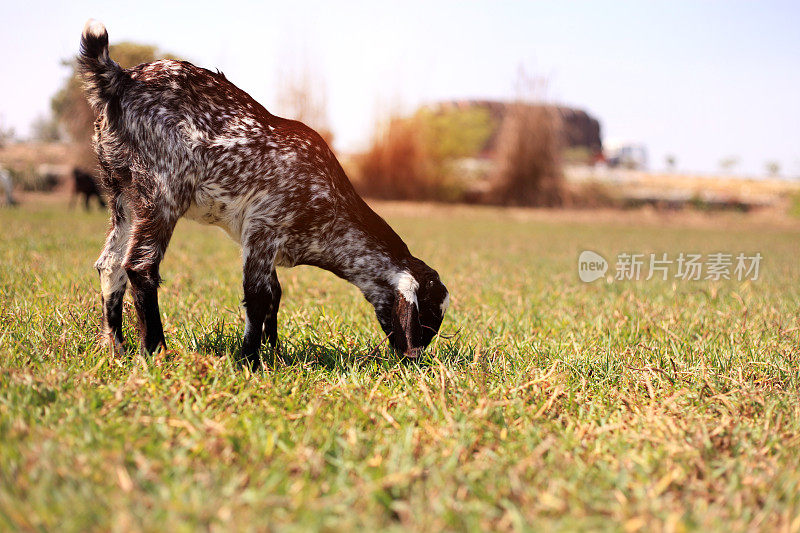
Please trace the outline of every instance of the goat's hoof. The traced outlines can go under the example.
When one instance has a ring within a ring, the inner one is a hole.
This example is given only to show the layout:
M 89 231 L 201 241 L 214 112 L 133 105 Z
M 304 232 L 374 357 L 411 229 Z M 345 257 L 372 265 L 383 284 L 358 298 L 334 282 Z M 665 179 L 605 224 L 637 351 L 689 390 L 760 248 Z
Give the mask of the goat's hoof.
M 251 372 L 255 372 L 263 368 L 263 363 L 261 358 L 257 355 L 247 355 L 239 358 L 238 363 L 240 367 L 244 368 L 244 367 L 248 368 Z
M 102 345 L 106 347 L 109 351 L 109 355 L 113 357 L 118 357 L 124 354 L 125 349 L 124 345 L 115 335 L 111 334 L 112 335 L 104 335 L 101 341 Z
M 415 347 L 413 348 L 409 348 L 402 353 L 403 358 L 407 359 L 416 360 L 420 357 L 424 349 L 419 347 Z
M 167 347 L 165 342 L 163 339 L 153 343 L 145 343 L 142 345 L 144 354 L 149 355 L 155 355 L 161 352 L 167 352 Z

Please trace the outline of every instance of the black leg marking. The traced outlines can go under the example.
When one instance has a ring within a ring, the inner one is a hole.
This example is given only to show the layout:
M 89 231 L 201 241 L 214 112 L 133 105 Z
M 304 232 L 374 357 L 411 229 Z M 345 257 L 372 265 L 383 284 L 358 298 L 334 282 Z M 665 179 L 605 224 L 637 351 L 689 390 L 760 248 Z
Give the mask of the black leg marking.
M 122 313 L 124 296 L 127 284 L 127 276 L 123 267 L 124 256 L 127 248 L 130 235 L 130 223 L 122 197 L 118 194 L 111 199 L 111 228 L 108 234 L 103 250 L 95 264 L 100 276 L 102 305 L 102 318 L 101 333 L 104 340 L 115 353 L 119 353 L 122 349 L 123 340 L 122 331 Z
M 261 363 L 259 355 L 262 339 L 267 339 L 271 342 L 277 342 L 277 324 L 275 314 L 277 310 L 277 302 L 274 302 L 274 288 L 277 287 L 277 297 L 280 298 L 280 288 L 274 268 L 275 249 L 261 244 L 270 240 L 261 232 L 253 232 L 245 242 L 245 251 L 243 265 L 243 280 L 244 298 L 243 302 L 246 313 L 246 323 L 241 355 L 252 368 L 260 367 Z
M 160 348 L 166 349 L 165 341 L 158 303 L 158 287 L 160 283 L 159 266 L 172 234 L 177 218 L 168 220 L 161 216 L 163 212 L 154 208 L 161 201 L 155 201 L 151 203 L 140 202 L 135 207 L 135 220 L 125 260 L 125 268 L 131 285 L 132 295 L 138 318 L 140 340 L 142 350 L 152 354 Z
M 130 281 L 134 304 L 137 314 L 141 346 L 144 351 L 150 354 L 155 353 L 159 348 L 166 349 L 166 346 L 158 303 L 158 276 L 151 271 L 143 273 L 127 268 L 128 277 Z
M 269 297 L 268 293 L 268 289 L 260 290 L 252 288 L 245 289 L 244 304 L 246 312 L 246 323 L 244 337 L 242 347 L 242 357 L 245 358 L 252 368 L 260 366 L 259 352 L 261 345 L 265 318 L 267 314 Z
M 264 322 L 263 340 L 269 343 L 273 348 L 277 347 L 278 338 L 277 329 L 277 316 L 279 309 L 282 292 L 280 284 L 278 280 L 276 271 L 273 269 L 270 278 L 270 301 L 267 309 L 267 313 Z
M 103 313 L 102 317 L 103 323 L 103 331 L 115 350 L 120 350 L 123 343 L 122 325 L 123 307 L 125 288 L 124 286 L 122 289 L 112 293 L 107 297 L 102 297 L 103 309 Z

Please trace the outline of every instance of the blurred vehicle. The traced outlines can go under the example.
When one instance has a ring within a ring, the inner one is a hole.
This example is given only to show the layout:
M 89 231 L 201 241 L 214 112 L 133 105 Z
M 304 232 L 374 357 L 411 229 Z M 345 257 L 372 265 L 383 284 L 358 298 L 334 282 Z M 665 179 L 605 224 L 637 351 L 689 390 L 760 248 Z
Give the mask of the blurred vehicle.
M 647 150 L 644 144 L 628 141 L 612 141 L 604 142 L 604 154 L 607 166 L 614 168 L 619 167 L 636 170 L 647 170 L 648 160 Z

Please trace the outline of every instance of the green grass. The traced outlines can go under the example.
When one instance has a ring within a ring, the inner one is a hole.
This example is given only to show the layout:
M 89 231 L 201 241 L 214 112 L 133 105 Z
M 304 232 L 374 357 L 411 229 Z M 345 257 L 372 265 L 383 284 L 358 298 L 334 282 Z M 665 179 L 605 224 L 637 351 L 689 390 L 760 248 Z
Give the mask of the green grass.
M 144 359 L 132 349 L 123 357 L 110 357 L 96 340 L 100 313 L 97 276 L 92 267 L 103 240 L 106 223 L 103 213 L 67 212 L 61 205 L 28 206 L 0 214 L 0 529 L 91 530 L 301 529 L 488 530 L 560 529 L 689 530 L 800 530 L 800 262 L 800 229 L 757 227 L 745 216 L 728 218 L 724 229 L 675 223 L 642 227 L 617 222 L 577 223 L 562 214 L 551 220 L 477 208 L 441 209 L 389 209 L 389 220 L 416 253 L 439 271 L 454 300 L 440 337 L 419 363 L 405 363 L 375 346 L 382 338 L 371 309 L 355 288 L 328 273 L 306 267 L 279 271 L 284 293 L 279 323 L 282 350 L 270 369 L 253 375 L 233 364 L 243 329 L 238 248 L 216 229 L 181 221 L 162 267 L 161 305 L 170 352 Z M 588 247 L 612 259 L 618 252 L 761 252 L 764 257 L 759 281 L 579 283 L 576 270 L 577 254 Z M 125 335 L 136 346 L 133 312 L 126 303 Z

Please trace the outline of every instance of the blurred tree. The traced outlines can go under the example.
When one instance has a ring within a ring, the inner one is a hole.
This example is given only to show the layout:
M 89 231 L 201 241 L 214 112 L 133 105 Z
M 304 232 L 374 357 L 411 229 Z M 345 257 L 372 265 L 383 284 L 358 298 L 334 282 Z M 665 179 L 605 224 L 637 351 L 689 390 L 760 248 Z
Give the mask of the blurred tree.
M 575 165 L 585 165 L 593 163 L 594 155 L 593 151 L 589 148 L 584 146 L 566 146 L 563 150 L 561 155 L 564 163 Z
M 33 140 L 41 142 L 53 142 L 61 140 L 62 137 L 58 121 L 51 113 L 50 115 L 41 115 L 35 119 L 31 125 L 31 136 Z
M 280 83 L 277 97 L 278 113 L 288 118 L 302 122 L 319 133 L 328 145 L 332 147 L 333 133 L 330 127 L 327 111 L 327 100 L 324 80 L 320 74 L 314 71 L 307 65 L 302 68 L 279 72 L 278 77 Z
M 495 128 L 491 114 L 486 108 L 450 108 L 440 109 L 422 108 L 410 117 L 392 116 L 383 127 L 379 127 L 373 138 L 371 147 L 359 160 L 359 174 L 358 187 L 365 195 L 396 199 L 427 199 L 451 201 L 461 199 L 463 185 L 454 176 L 452 165 L 462 158 L 477 156 L 484 147 Z
M 770 160 L 765 163 L 765 169 L 768 175 L 773 177 L 777 176 L 780 172 L 781 166 L 779 162 L 775 160 Z
M 428 108 L 424 108 L 417 112 L 415 118 L 426 145 L 431 155 L 441 162 L 466 157 L 476 156 L 483 149 L 496 126 L 488 109 L 476 107 L 471 107 L 464 109 L 453 108 L 440 111 L 434 111 Z
M 0 117 L 0 147 L 4 146 L 9 143 L 14 141 L 16 137 L 15 128 L 6 125 L 2 117 Z
M 69 138 L 76 146 L 70 164 L 91 168 L 97 164 L 91 144 L 95 116 L 87 101 L 82 87 L 82 83 L 77 74 L 75 58 L 61 62 L 70 69 L 70 73 L 63 86 L 51 99 L 51 105 L 55 119 Z M 153 61 L 157 59 L 179 59 L 175 56 L 162 52 L 156 46 L 127 42 L 123 42 L 110 46 L 110 56 L 124 68 L 129 68 L 136 65 Z
M 429 199 L 436 196 L 433 186 L 434 169 L 431 156 L 423 139 L 417 119 L 393 116 L 383 125 L 377 128 L 368 151 L 359 158 L 359 179 L 356 184 L 361 192 L 368 196 L 395 199 Z
M 520 69 L 517 82 L 519 96 L 509 109 L 503 121 L 498 139 L 497 160 L 487 200 L 505 205 L 521 205 L 555 207 L 563 205 L 567 200 L 561 157 L 564 148 L 563 123 L 555 107 L 543 102 L 548 84 L 545 78 L 528 76 L 524 69 Z
M 665 161 L 666 167 L 670 172 L 674 172 L 676 168 L 677 164 L 677 157 L 673 154 L 667 154 L 665 157 Z
M 727 156 L 720 160 L 719 165 L 723 172 L 731 172 L 738 165 L 740 161 L 737 156 Z
M 565 201 L 564 181 L 560 158 L 562 149 L 561 134 L 562 128 L 560 119 L 552 106 L 534 105 L 520 101 L 514 104 L 505 118 L 499 137 L 496 169 L 494 173 L 492 189 L 489 200 L 505 205 L 520 205 L 554 207 L 563 205 Z

